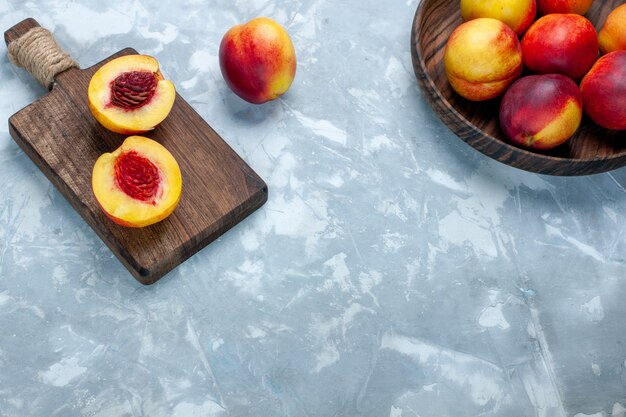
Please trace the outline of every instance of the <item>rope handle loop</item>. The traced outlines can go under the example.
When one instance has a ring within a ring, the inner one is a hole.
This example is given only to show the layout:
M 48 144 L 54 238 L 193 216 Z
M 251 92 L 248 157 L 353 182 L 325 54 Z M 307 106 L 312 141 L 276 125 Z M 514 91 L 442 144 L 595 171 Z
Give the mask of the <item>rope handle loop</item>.
M 9 58 L 14 65 L 24 68 L 49 90 L 51 90 L 56 75 L 70 68 L 80 66 L 58 44 L 50 31 L 40 26 L 32 19 L 27 19 L 5 33 L 5 39 L 7 43 L 7 50 Z M 11 39 L 10 32 L 28 21 L 32 27 L 15 39 Z

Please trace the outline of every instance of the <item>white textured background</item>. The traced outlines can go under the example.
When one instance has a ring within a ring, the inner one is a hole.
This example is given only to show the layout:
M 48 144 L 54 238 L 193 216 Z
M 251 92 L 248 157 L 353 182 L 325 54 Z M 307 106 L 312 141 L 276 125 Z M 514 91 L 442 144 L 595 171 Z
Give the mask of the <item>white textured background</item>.
M 165 416 L 188 417 L 257 416 L 438 417 L 455 416 L 624 417 L 626 412 L 625 193 L 626 171 L 581 178 L 544 177 L 509 168 L 476 153 L 451 134 L 429 108 L 417 86 L 410 61 L 409 37 L 417 1 L 346 0 L 100 1 L 43 0 L 35 1 L 0 0 L 0 29 L 5 30 L 29 15 L 54 32 L 60 42 L 85 68 L 127 46 L 157 57 L 183 96 L 268 183 L 271 198 L 264 207 L 152 287 L 140 286 L 9 137 L 6 122 L 0 123 L 0 416 Z M 229 27 L 264 14 L 282 23 L 292 36 L 298 55 L 298 72 L 291 90 L 280 100 L 261 106 L 248 105 L 229 92 L 220 74 L 217 54 L 220 39 Z M 0 119 L 4 119 L 45 93 L 29 76 L 9 63 L 4 45 L 0 47 Z

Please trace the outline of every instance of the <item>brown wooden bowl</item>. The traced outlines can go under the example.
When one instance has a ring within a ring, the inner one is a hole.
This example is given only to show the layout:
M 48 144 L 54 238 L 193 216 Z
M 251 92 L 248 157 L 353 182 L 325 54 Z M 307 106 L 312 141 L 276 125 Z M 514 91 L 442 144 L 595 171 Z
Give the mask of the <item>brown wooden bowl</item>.
M 431 105 L 440 118 L 454 133 L 471 146 L 486 155 L 505 164 L 532 172 L 554 175 L 585 175 L 609 171 L 626 165 L 626 131 L 611 131 L 600 127 L 584 116 L 581 126 L 573 137 L 562 145 L 547 152 L 539 152 L 522 149 L 508 143 L 499 125 L 499 114 L 500 98 L 478 103 L 469 101 L 456 94 L 450 86 L 445 75 L 443 62 L 445 46 L 449 35 L 462 22 L 458 0 L 421 0 L 414 19 L 411 39 L 412 59 L 415 73 L 419 83 Z M 596 0 L 586 16 L 599 29 L 610 12 L 624 0 Z

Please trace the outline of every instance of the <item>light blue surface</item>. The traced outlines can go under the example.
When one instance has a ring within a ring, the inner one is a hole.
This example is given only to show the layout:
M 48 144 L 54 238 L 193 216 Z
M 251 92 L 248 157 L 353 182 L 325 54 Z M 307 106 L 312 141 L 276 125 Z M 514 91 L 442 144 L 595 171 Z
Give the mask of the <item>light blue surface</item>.
M 479 155 L 456 138 L 433 114 L 417 86 L 410 61 L 409 36 L 417 0 L 385 2 L 371 0 L 227 1 L 0 1 L 0 27 L 3 31 L 29 15 L 51 30 L 62 44 L 85 68 L 127 46 L 157 57 L 180 93 L 269 184 L 268 204 L 150 288 L 137 283 L 9 136 L 6 121 L 0 129 L 0 416 L 179 416 L 298 416 L 436 417 L 457 416 L 624 417 L 626 410 L 626 289 L 624 255 L 626 248 L 626 170 L 583 178 L 544 177 L 510 168 Z M 228 89 L 221 76 L 217 57 L 220 38 L 231 26 L 264 14 L 286 26 L 298 52 L 298 72 L 291 90 L 280 100 L 261 106 L 246 104 Z M 0 118 L 4 119 L 45 93 L 28 74 L 11 66 L 2 45 L 0 64 Z

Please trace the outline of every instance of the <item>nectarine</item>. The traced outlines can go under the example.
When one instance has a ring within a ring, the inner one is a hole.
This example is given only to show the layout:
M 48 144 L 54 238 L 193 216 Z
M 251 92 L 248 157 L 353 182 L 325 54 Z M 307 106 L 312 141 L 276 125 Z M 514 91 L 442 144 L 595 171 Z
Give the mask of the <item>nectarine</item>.
M 460 6 L 461 10 L 461 15 L 464 21 L 467 21 L 482 17 L 489 18 L 494 18 L 505 23 L 518 35 L 522 35 L 530 26 L 535 19 L 537 10 L 536 5 L 536 0 L 461 0 Z
M 260 104 L 277 98 L 288 90 L 295 76 L 296 68 L 296 56 L 293 44 L 286 30 L 274 20 L 261 16 L 242 25 L 235 26 L 226 32 L 221 42 L 219 50 L 219 61 L 222 74 L 229 87 L 241 98 L 251 103 Z
M 126 134 L 142 133 L 153 129 L 165 119 L 171 110 L 176 96 L 174 85 L 169 80 L 164 80 L 159 68 L 159 64 L 155 58 L 143 55 L 127 55 L 112 60 L 101 67 L 91 78 L 88 89 L 88 98 L 90 110 L 96 119 L 106 128 L 117 133 Z
M 598 33 L 598 38 L 600 50 L 605 54 L 617 50 L 626 50 L 626 3 L 614 9 L 608 16 L 604 24 Z
M 558 73 L 569 77 L 576 81 L 580 80 L 594 64 L 598 57 L 598 42 L 595 29 L 589 20 L 582 16 L 575 14 L 549 14 L 535 21 L 524 35 L 521 42 L 524 66 L 533 73 L 544 74 Z
M 617 130 L 626 130 L 626 51 L 620 50 L 606 54 L 600 58 L 584 78 L 581 83 L 580 88 L 582 94 L 584 111 L 597 124 L 608 129 Z
M 592 6 L 593 0 L 537 0 L 538 10 L 540 15 L 554 14 L 557 13 L 563 14 L 570 13 L 584 15 L 590 8 Z
M 522 55 L 519 41 L 514 31 L 501 21 L 490 18 L 478 18 L 464 23 L 457 27 L 450 36 L 447 42 L 444 58 L 444 66 L 447 77 L 453 89 L 459 94 L 467 99 L 475 101 L 487 100 L 501 95 L 507 88 L 522 73 Z
M 500 110 L 500 125 L 507 138 L 513 143 L 519 146 L 534 149 L 548 149 L 558 146 L 570 138 L 576 131 L 581 123 L 582 115 L 582 101 L 580 92 L 577 85 L 568 77 L 557 74 L 533 75 L 518 79 L 507 91 L 502 100 Z
M 140 136 L 129 136 L 115 152 L 102 154 L 94 165 L 92 176 L 92 187 L 95 198 L 106 215 L 120 225 L 131 227 L 141 227 L 151 225 L 164 219 L 174 211 L 180 199 L 182 188 L 182 178 L 180 169 L 175 159 L 169 151 L 156 141 Z

